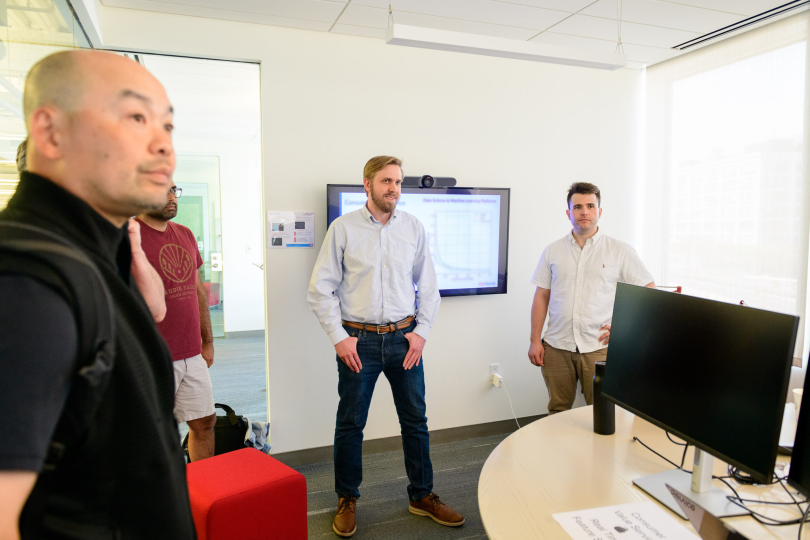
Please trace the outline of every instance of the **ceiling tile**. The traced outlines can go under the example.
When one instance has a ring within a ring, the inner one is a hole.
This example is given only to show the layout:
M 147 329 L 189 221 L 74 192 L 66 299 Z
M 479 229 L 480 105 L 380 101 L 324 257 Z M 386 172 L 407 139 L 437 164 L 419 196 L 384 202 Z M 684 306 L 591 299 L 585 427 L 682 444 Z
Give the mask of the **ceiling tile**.
M 268 25 L 320 31 L 328 31 L 332 24 L 331 22 L 314 21 L 251 13 L 239 12 L 233 10 L 204 8 L 152 0 L 103 0 L 105 6 L 118 7 L 192 16 Z
M 536 34 L 536 30 L 468 21 L 406 12 L 399 12 L 394 15 L 394 20 L 400 24 L 429 28 L 521 40 L 527 40 Z M 382 9 L 352 5 L 348 6 L 339 20 L 340 24 L 371 27 L 381 29 L 388 28 L 388 11 Z
M 257 14 L 325 22 L 334 22 L 344 7 L 343 3 L 320 0 L 241 0 L 237 3 L 226 3 L 221 0 L 151 0 L 158 4 L 165 4 L 169 6 L 184 6 L 213 9 L 229 12 Z
M 739 21 L 744 17 L 739 15 L 693 7 L 668 1 L 650 0 L 622 0 L 622 21 L 702 33 L 707 33 Z M 615 21 L 617 17 L 617 0 L 601 0 L 581 11 L 581 15 L 590 15 L 610 19 Z
M 399 12 L 404 12 L 465 20 L 470 21 L 533 29 L 542 30 L 565 18 L 568 14 L 564 12 L 545 9 L 511 3 L 488 0 L 393 0 L 394 15 L 395 21 Z M 350 6 L 366 6 L 388 9 L 388 0 L 353 0 Z
M 592 3 L 596 0 L 495 0 L 493 1 L 508 3 L 517 4 L 571 13 L 577 12 Z
M 385 30 L 378 28 L 371 28 L 363 26 L 356 26 L 337 23 L 330 32 L 335 33 L 359 36 L 383 39 L 385 38 Z
M 623 42 L 656 47 L 668 48 L 700 36 L 699 33 L 668 29 L 633 23 L 623 22 L 621 26 Z M 607 19 L 582 15 L 574 15 L 550 29 L 551 32 L 613 41 L 615 43 L 618 39 L 617 25 L 616 20 Z
M 591 38 L 567 35 L 550 32 L 545 32 L 530 41 L 535 42 L 608 52 L 616 52 L 616 40 L 611 41 Z M 680 51 L 664 48 L 649 47 L 641 45 L 635 45 L 623 43 L 628 62 L 642 62 L 651 64 L 680 55 Z
M 788 0 L 672 0 L 672 3 L 702 8 L 743 15 L 747 17 L 759 14 L 787 3 Z
M 616 46 L 616 41 L 612 41 L 548 32 L 544 32 L 530 41 L 534 42 L 572 47 L 583 49 L 591 49 L 606 52 L 615 52 Z
M 673 58 L 682 54 L 679 50 L 650 47 L 640 45 L 624 44 L 624 49 L 627 56 L 628 60 L 639 61 L 645 62 L 649 65 Z
M 371 28 L 384 29 L 388 26 L 388 10 L 371 7 L 349 4 L 338 20 L 338 24 L 369 27 Z M 399 13 L 394 17 L 398 22 Z

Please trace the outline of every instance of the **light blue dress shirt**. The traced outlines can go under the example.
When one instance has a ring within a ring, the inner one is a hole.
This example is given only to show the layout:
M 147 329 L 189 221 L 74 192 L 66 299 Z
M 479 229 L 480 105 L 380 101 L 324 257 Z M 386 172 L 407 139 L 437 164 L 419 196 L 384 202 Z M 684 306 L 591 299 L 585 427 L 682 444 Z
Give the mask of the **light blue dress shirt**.
M 395 209 L 392 216 L 385 225 L 377 221 L 364 204 L 362 208 L 338 218 L 330 226 L 315 265 L 308 289 L 307 301 L 334 345 L 349 337 L 342 325 L 342 320 L 373 324 L 395 322 L 412 315 L 418 320 L 414 332 L 426 340 L 441 302 L 435 271 L 429 251 L 426 232 L 421 222 L 413 215 Z

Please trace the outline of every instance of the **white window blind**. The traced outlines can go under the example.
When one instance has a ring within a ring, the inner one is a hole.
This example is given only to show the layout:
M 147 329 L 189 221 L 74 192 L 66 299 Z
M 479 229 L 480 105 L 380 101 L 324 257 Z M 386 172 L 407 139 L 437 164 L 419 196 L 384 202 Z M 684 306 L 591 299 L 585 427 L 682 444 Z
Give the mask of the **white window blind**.
M 647 70 L 646 149 L 644 184 L 644 256 L 656 270 L 657 283 L 683 286 L 685 294 L 735 303 L 742 301 L 753 307 L 800 315 L 804 323 L 807 304 L 808 232 L 810 205 L 806 160 L 808 153 L 808 56 L 807 51 L 808 13 L 802 13 L 654 66 Z M 796 355 L 801 355 L 803 335 L 801 331 Z

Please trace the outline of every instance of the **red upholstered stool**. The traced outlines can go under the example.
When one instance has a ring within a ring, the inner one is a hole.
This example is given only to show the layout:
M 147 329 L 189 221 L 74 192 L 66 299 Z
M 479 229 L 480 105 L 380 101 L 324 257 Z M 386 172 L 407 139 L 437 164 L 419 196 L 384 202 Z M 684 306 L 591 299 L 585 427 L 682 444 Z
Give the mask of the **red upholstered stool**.
M 257 537 L 290 540 L 307 539 L 307 506 L 305 478 L 301 474 L 254 448 L 246 448 L 187 464 L 187 478 L 192 512 L 199 540 L 221 540 L 244 539 Z

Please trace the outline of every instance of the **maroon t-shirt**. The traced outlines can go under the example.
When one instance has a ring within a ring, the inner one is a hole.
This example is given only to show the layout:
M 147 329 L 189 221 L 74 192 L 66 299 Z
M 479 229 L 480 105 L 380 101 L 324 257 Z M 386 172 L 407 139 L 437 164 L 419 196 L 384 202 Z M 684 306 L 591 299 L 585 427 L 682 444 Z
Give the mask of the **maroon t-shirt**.
M 174 361 L 193 357 L 201 353 L 201 332 L 196 283 L 197 269 L 203 264 L 194 235 L 187 227 L 169 221 L 166 231 L 161 232 L 139 220 L 141 232 L 142 247 L 150 264 L 154 267 L 163 280 L 167 312 L 163 321 L 156 325 L 169 347 Z

